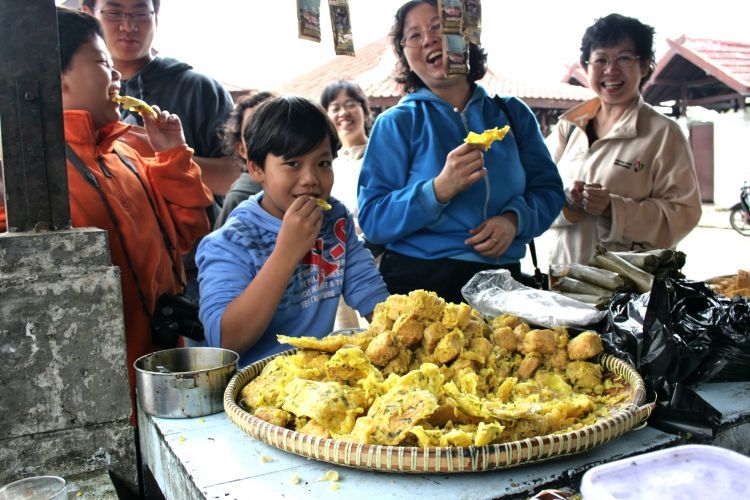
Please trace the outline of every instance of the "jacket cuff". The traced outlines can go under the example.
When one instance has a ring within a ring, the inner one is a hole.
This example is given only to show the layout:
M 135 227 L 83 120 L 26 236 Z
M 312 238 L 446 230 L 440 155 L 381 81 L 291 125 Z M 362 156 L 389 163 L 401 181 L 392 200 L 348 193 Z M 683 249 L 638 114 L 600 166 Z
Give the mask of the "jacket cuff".
M 450 201 L 445 203 L 441 203 L 437 200 L 434 188 L 434 179 L 423 183 L 418 189 L 419 203 L 425 211 L 427 213 L 434 216 L 439 216 L 445 208 L 449 205 Z
M 531 235 L 526 234 L 528 230 L 528 222 L 524 214 L 524 210 L 522 210 L 525 204 L 522 197 L 519 196 L 512 199 L 500 212 L 500 214 L 507 212 L 511 212 L 516 215 L 517 223 L 517 229 L 516 238 L 524 239 L 531 238 Z
M 599 240 L 606 242 L 617 241 L 622 241 L 624 228 L 622 227 L 620 213 L 624 209 L 622 197 L 610 194 L 610 217 L 599 216 L 596 223 L 597 229 L 597 233 Z

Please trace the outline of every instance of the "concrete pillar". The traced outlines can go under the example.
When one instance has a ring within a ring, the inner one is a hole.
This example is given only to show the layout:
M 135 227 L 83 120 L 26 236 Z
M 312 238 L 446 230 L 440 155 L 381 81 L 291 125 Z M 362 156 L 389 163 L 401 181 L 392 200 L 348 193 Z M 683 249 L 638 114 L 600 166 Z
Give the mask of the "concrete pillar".
M 53 474 L 68 479 L 112 470 L 137 484 L 135 445 L 129 419 L 131 408 L 126 367 L 126 355 L 119 269 L 111 264 L 106 232 L 98 229 L 75 229 L 52 232 L 0 234 L 0 389 L 0 484 L 31 475 Z

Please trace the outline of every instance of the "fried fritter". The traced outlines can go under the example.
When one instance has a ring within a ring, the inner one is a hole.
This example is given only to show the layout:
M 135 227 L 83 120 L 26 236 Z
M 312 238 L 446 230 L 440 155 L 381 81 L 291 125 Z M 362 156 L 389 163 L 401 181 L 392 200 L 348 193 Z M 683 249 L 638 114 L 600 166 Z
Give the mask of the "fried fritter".
M 379 334 L 371 341 L 366 350 L 365 353 L 372 363 L 378 366 L 385 366 L 389 361 L 397 356 L 402 348 L 403 348 L 396 336 L 392 331 L 386 331 Z
M 410 347 L 420 342 L 423 337 L 424 326 L 413 313 L 408 315 L 404 314 L 397 319 L 393 325 L 392 330 L 404 346 L 405 347 Z
M 566 368 L 566 376 L 575 386 L 583 388 L 592 389 L 602 383 L 602 369 L 601 365 L 591 363 L 584 361 L 571 361 Z
M 454 360 L 462 351 L 464 344 L 464 337 L 462 332 L 458 329 L 455 329 L 440 340 L 435 348 L 434 353 L 435 359 L 440 363 L 446 364 Z
M 585 331 L 580 334 L 569 341 L 567 347 L 568 357 L 574 361 L 590 359 L 603 352 L 603 345 L 600 337 L 596 332 L 590 331 Z
M 520 352 L 527 354 L 533 353 L 550 354 L 554 352 L 556 344 L 556 338 L 554 330 L 542 329 L 535 329 L 525 333 L 519 347 Z

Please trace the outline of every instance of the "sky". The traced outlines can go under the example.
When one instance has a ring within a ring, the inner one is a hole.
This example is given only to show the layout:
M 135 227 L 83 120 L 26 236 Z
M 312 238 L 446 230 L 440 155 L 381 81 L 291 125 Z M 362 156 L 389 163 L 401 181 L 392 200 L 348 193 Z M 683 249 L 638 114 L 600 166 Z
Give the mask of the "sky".
M 586 28 L 598 18 L 614 12 L 636 17 L 656 29 L 656 60 L 667 51 L 666 38 L 674 39 L 684 34 L 695 38 L 716 38 L 750 43 L 750 2 L 739 0 L 712 0 L 708 2 L 686 2 L 682 0 L 631 0 L 627 2 L 606 0 L 518 1 L 484 0 L 482 43 L 489 55 L 489 64 L 494 72 L 516 79 L 555 82 L 564 76 L 567 65 L 577 60 L 581 37 Z M 243 88 L 271 89 L 335 57 L 326 0 L 321 0 L 321 28 L 323 41 L 319 43 L 299 39 L 297 33 L 296 0 L 163 0 L 155 46 L 163 55 L 176 57 L 224 83 Z M 349 0 L 355 49 L 387 35 L 395 13 L 404 0 Z

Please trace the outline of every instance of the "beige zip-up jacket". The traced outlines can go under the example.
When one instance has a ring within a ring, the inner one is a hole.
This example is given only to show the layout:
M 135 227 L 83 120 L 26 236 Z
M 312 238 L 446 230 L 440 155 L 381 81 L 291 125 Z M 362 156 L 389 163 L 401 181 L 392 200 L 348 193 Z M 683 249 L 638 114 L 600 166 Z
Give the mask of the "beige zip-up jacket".
M 693 160 L 689 144 L 677 123 L 659 113 L 640 97 L 605 136 L 594 141 L 590 148 L 585 130 L 588 123 L 596 114 L 601 104 L 598 97 L 583 103 L 563 114 L 556 128 L 547 139 L 547 145 L 557 165 L 567 193 L 575 180 L 600 184 L 611 191 L 611 213 L 608 217 L 587 215 L 580 223 L 571 223 L 561 213 L 550 229 L 554 236 L 550 259 L 550 264 L 573 263 L 588 263 L 598 242 L 613 251 L 660 248 L 672 248 L 696 226 L 701 216 L 701 202 Z M 570 135 L 572 123 L 576 127 Z

